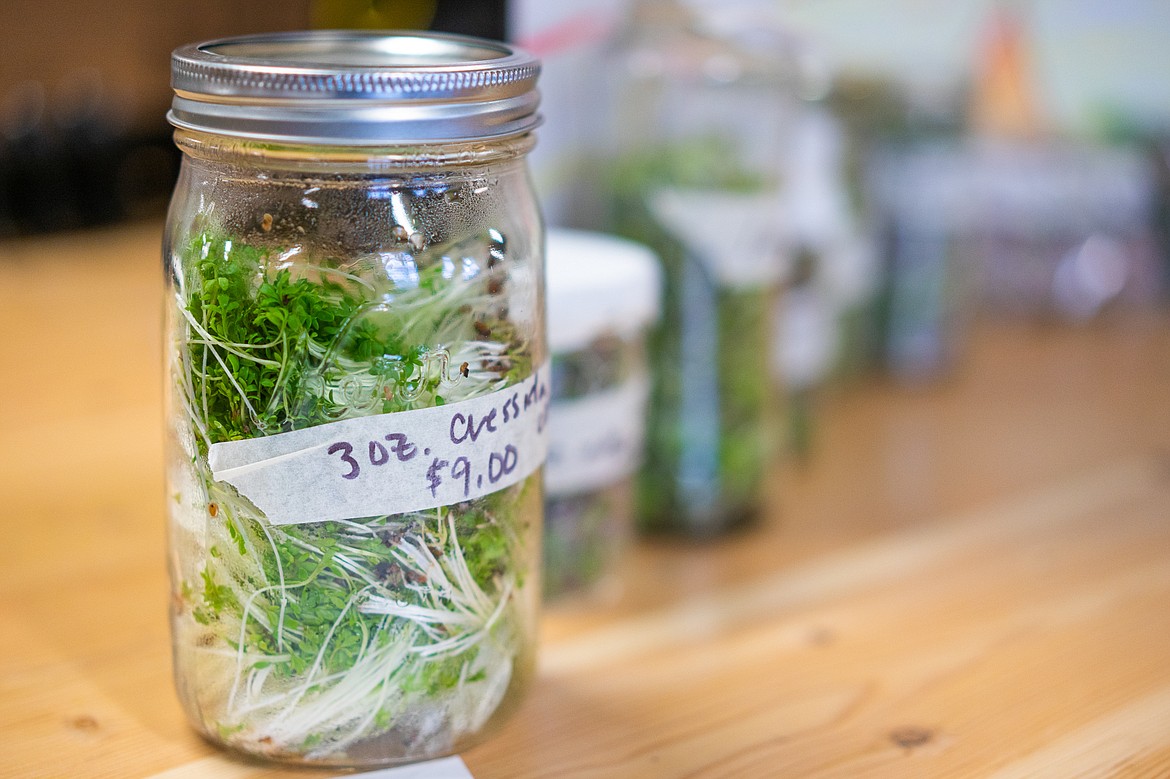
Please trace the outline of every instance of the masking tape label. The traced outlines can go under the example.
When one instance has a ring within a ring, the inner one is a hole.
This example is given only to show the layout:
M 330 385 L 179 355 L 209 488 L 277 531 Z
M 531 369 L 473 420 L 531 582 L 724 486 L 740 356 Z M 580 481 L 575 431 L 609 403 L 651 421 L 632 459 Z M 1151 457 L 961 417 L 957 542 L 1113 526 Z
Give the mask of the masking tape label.
M 210 447 L 208 460 L 214 479 L 232 484 L 277 526 L 418 511 L 475 499 L 518 483 L 539 468 L 546 458 L 549 408 L 549 366 L 547 362 L 524 382 L 480 397 L 436 407 L 355 418 L 249 440 L 216 443 Z

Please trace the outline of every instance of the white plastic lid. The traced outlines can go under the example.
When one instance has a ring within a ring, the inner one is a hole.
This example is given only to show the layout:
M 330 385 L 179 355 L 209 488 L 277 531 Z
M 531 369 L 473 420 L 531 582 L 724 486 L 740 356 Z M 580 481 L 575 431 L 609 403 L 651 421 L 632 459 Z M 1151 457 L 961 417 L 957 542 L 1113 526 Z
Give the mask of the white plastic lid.
M 603 334 L 630 336 L 656 321 L 660 313 L 661 275 L 658 257 L 643 245 L 605 234 L 556 228 L 552 228 L 547 234 L 547 299 L 550 348 L 553 352 L 574 351 L 585 347 Z

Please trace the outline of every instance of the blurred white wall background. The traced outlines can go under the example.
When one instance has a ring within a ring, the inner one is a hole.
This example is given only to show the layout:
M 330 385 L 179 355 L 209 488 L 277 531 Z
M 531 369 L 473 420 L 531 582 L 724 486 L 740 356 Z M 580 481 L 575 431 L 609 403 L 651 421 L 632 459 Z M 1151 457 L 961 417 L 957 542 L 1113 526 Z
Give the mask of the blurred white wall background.
M 608 130 L 607 105 L 609 100 L 604 73 L 604 51 L 626 15 L 630 0 L 515 0 L 509 6 L 508 27 L 512 41 L 541 57 L 543 64 L 540 87 L 545 125 L 539 132 L 539 141 L 529 160 L 546 217 L 551 224 L 584 227 L 596 226 L 594 216 L 579 213 L 591 207 L 587 200 L 588 194 L 577 186 L 588 158 L 599 151 Z
M 1165 133 L 1170 129 L 1170 3 L 1165 0 L 865 0 L 733 0 L 722 5 L 740 9 L 747 4 L 776 11 L 780 19 L 817 45 L 837 74 L 886 78 L 928 95 L 954 94 L 969 84 L 995 11 L 1006 8 L 1018 20 L 1026 34 L 1032 82 L 1046 127 L 1062 135 L 1095 139 L 1120 127 Z M 604 76 L 606 41 L 618 28 L 634 0 L 514 0 L 509 5 L 509 37 L 543 57 L 545 68 L 541 86 L 548 120 L 532 158 L 534 173 L 551 223 L 590 226 L 596 221 L 576 187 L 589 154 L 598 151 L 608 125 Z M 684 0 L 710 8 L 713 0 Z
M 998 7 L 1016 14 L 1030 37 L 1034 82 L 1047 119 L 1061 132 L 1093 138 L 1119 121 L 1151 129 L 1170 129 L 1170 2 L 1163 0 L 975 0 L 778 0 L 787 20 L 817 40 L 837 71 L 877 74 L 928 89 L 957 87 L 970 76 L 988 20 Z

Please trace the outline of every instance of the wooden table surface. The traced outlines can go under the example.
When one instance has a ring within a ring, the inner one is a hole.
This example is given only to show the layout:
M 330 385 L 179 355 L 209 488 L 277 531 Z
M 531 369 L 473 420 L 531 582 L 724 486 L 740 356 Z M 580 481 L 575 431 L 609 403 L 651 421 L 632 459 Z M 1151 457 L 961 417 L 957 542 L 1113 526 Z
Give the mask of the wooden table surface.
M 562 609 L 545 617 L 539 682 L 524 706 L 494 739 L 462 756 L 477 779 L 641 777 L 1170 777 L 1170 316 L 1119 316 L 1086 326 L 986 323 L 975 329 L 960 370 L 942 384 L 916 390 L 878 381 L 824 397 L 812 461 L 777 469 L 762 526 L 709 546 L 660 541 L 640 544 L 628 561 L 621 598 L 593 609 Z M 195 736 L 182 717 L 170 680 L 161 457 L 159 228 L 148 226 L 0 245 L 0 492 L 3 502 L 0 583 L 0 776 L 226 778 L 306 776 L 301 772 L 235 762 Z

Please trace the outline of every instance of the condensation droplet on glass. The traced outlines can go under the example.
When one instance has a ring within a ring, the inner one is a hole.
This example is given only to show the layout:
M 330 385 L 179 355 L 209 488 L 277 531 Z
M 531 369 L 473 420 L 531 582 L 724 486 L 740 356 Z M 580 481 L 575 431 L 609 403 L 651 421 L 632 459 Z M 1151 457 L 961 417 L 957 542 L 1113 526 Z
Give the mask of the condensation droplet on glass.
M 421 250 L 426 244 L 426 239 L 424 235 L 418 231 L 409 236 L 410 245 L 417 251 Z
M 391 231 L 391 236 L 394 241 L 402 243 L 407 242 L 409 235 L 406 229 L 400 225 L 395 225 Z

